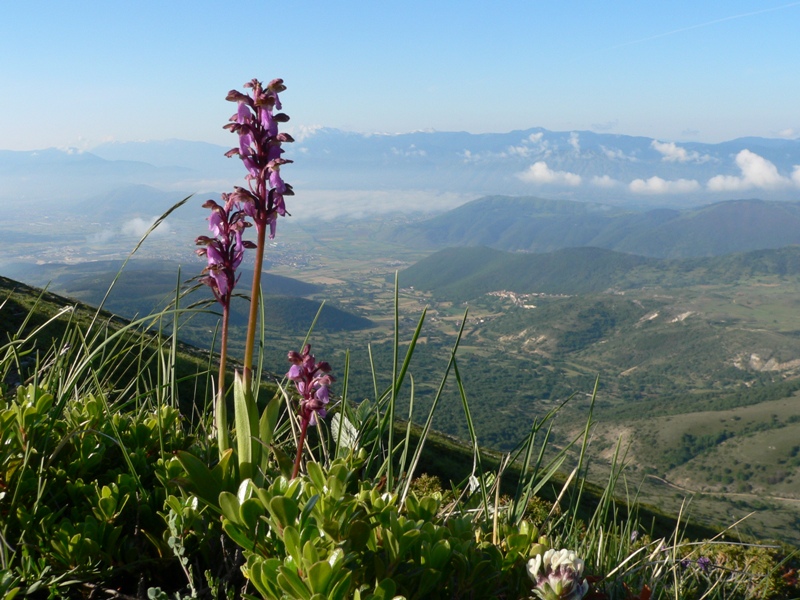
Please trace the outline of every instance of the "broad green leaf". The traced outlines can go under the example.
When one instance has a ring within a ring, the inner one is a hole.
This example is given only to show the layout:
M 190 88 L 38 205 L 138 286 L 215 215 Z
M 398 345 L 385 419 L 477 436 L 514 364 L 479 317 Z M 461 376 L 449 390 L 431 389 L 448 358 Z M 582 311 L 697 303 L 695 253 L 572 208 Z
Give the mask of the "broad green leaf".
M 282 475 L 287 478 L 291 477 L 293 466 L 293 460 L 277 446 L 273 445 L 272 450 L 279 465 Z
M 431 521 L 438 511 L 440 506 L 440 501 L 436 498 L 429 496 L 425 496 L 420 502 L 420 518 L 426 521 Z
M 344 455 L 344 450 L 353 450 L 357 449 L 358 431 L 347 417 L 338 412 L 333 415 L 331 422 L 332 439 L 337 443 L 339 452 L 336 453 L 341 456 Z
M 222 455 L 218 463 L 211 471 L 214 477 L 221 483 L 221 487 L 228 489 L 228 482 L 233 474 L 230 468 L 230 462 L 233 455 L 233 449 L 229 447 Z
M 430 552 L 431 562 L 430 566 L 434 569 L 442 571 L 447 564 L 451 556 L 451 548 L 449 542 L 443 539 L 437 542 L 432 548 Z
M 300 517 L 300 527 L 303 528 L 307 522 L 315 506 L 320 498 L 320 494 L 314 494 L 306 503 L 303 507 Z
M 339 581 L 334 586 L 328 596 L 329 600 L 344 600 L 348 595 L 352 579 L 352 572 L 348 571 L 345 571 L 343 576 L 341 572 L 338 577 Z
M 517 533 L 512 533 L 505 537 L 506 544 L 509 550 L 522 553 L 527 553 L 530 540 L 529 535 Z
M 331 579 L 332 569 L 330 565 L 326 560 L 322 560 L 313 564 L 308 570 L 307 576 L 312 592 L 322 594 L 326 592 L 329 583 Z
M 405 531 L 400 538 L 400 553 L 402 556 L 406 556 L 410 548 L 416 543 L 420 540 L 420 531 L 417 529 L 410 529 L 412 530 Z
M 289 568 L 281 566 L 278 573 L 277 580 L 282 590 L 292 598 L 298 600 L 310 600 L 311 596 L 311 592 L 296 572 Z
M 218 502 L 223 514 L 228 520 L 237 525 L 242 525 L 243 522 L 240 516 L 240 504 L 238 498 L 230 492 L 225 491 L 220 493 L 218 498 Z
M 275 496 L 270 502 L 268 507 L 272 516 L 277 522 L 281 528 L 285 528 L 296 523 L 297 518 L 300 511 L 296 501 L 294 499 L 284 496 Z
M 307 565 L 312 565 L 316 563 L 320 560 L 318 552 L 313 542 L 309 540 L 304 543 L 303 547 L 303 551 L 304 567 L 307 568 Z M 301 539 L 303 537 L 301 533 Z
M 326 482 L 324 473 L 321 466 L 315 462 L 309 462 L 306 467 L 308 476 L 320 492 L 324 491 Z
M 359 551 L 366 547 L 372 532 L 370 525 L 366 522 L 362 520 L 356 520 L 351 523 L 348 534 L 348 539 L 350 542 L 354 551 Z
M 3 600 L 13 600 L 19 593 L 21 589 L 20 587 L 16 587 L 7 591 L 3 597 Z
M 246 565 L 242 567 L 242 571 L 264 597 L 269 598 L 278 598 L 280 595 L 277 579 L 277 571 L 280 565 L 280 560 L 274 558 L 266 559 L 254 555 L 249 557 Z
M 41 395 L 37 398 L 36 403 L 36 410 L 39 414 L 43 414 L 47 412 L 51 407 L 54 401 L 53 395 L 49 393 L 41 393 Z
M 395 597 L 396 585 L 392 579 L 386 578 L 381 581 L 373 592 L 373 598 L 376 600 L 391 600 Z
M 177 458 L 187 473 L 193 492 L 199 497 L 211 506 L 218 506 L 218 499 L 222 488 L 221 481 L 205 464 L 192 454 L 180 450 L 177 454 Z
M 391 530 L 387 529 L 383 533 L 384 548 L 387 550 L 388 557 L 390 562 L 393 562 L 398 559 L 400 552 L 400 545 L 398 540 Z
M 251 441 L 252 433 L 250 425 L 249 410 L 248 406 L 250 393 L 245 388 L 242 376 L 237 371 L 234 378 L 234 416 L 236 432 L 237 452 L 240 469 L 240 475 L 244 478 L 250 478 L 252 475 L 252 448 Z
M 259 500 L 252 498 L 242 503 L 239 510 L 241 520 L 250 532 L 255 532 L 259 520 L 264 514 L 264 510 L 262 505 Z
M 253 494 L 253 488 L 255 487 L 250 479 L 243 479 L 238 486 L 236 496 L 240 503 L 242 503 L 246 500 L 251 498 Z
M 259 425 L 259 434 L 260 440 L 263 444 L 268 446 L 272 441 L 278 418 L 280 413 L 281 399 L 281 395 L 276 395 L 267 405 L 262 413 Z
M 283 531 L 283 539 L 287 552 L 298 566 L 302 564 L 302 555 L 300 541 L 301 539 L 299 531 L 293 526 L 288 526 Z

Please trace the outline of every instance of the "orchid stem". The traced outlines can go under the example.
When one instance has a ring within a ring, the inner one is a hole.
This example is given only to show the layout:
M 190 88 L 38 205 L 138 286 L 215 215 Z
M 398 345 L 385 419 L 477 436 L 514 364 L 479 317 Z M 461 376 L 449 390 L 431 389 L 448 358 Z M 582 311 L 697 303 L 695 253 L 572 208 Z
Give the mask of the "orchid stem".
M 221 346 L 219 362 L 218 385 L 217 396 L 214 408 L 214 418 L 217 431 L 218 443 L 220 458 L 230 447 L 230 441 L 228 435 L 227 410 L 225 402 L 226 382 L 227 342 L 230 307 L 230 297 L 228 294 L 227 303 L 223 304 L 222 326 L 221 337 Z
M 254 345 L 256 326 L 258 311 L 258 303 L 260 298 L 261 276 L 263 265 L 264 250 L 266 235 L 266 224 L 259 224 L 257 227 L 257 243 L 249 312 L 248 324 L 244 357 L 243 379 L 245 389 L 250 389 L 252 377 L 252 368 L 254 349 Z
M 292 481 L 298 475 L 300 466 L 301 458 L 305 440 L 307 430 L 310 419 L 302 418 L 300 438 L 298 444 L 296 457 L 294 462 L 293 471 L 291 477 Z

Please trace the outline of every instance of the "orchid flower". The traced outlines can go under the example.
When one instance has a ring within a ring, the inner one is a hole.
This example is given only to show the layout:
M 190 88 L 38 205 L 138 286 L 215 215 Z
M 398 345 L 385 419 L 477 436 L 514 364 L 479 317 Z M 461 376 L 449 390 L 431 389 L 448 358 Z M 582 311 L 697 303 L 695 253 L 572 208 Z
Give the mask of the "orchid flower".
M 270 238 L 274 239 L 277 217 L 287 215 L 283 196 L 293 195 L 292 187 L 284 182 L 280 173 L 281 166 L 292 162 L 281 157 L 284 152 L 280 144 L 295 141 L 289 134 L 278 132 L 278 123 L 287 122 L 290 118 L 284 113 L 274 113 L 275 109 L 282 109 L 278 93 L 286 89 L 281 78 L 273 80 L 265 88 L 260 81 L 255 79 L 244 85 L 252 90 L 249 95 L 233 90 L 228 93 L 227 100 L 238 103 L 237 111 L 225 128 L 239 135 L 239 145 L 227 152 L 226 156 L 239 156 L 247 170 L 248 189 L 237 187 L 234 194 L 242 205 L 246 214 L 252 218 L 260 232 L 269 224 Z
M 326 406 L 330 400 L 329 386 L 334 379 L 330 374 L 331 367 L 326 361 L 316 362 L 314 356 L 310 353 L 311 345 L 306 345 L 300 353 L 294 351 L 288 352 L 288 360 L 293 364 L 286 375 L 289 380 L 293 381 L 300 396 L 299 411 L 301 426 L 301 433 L 297 449 L 292 478 L 296 477 L 299 470 L 303 447 L 308 426 L 317 424 L 318 419 L 326 416 Z
M 212 212 L 209 218 L 209 229 L 214 237 L 200 236 L 196 239 L 196 245 L 201 246 L 196 253 L 207 258 L 207 265 L 204 271 L 205 276 L 200 281 L 210 286 L 217 301 L 225 307 L 229 305 L 232 292 L 238 279 L 236 271 L 242 261 L 245 248 L 252 248 L 256 246 L 251 242 L 243 240 L 242 232 L 250 224 L 244 219 L 245 213 L 240 209 L 234 195 L 222 194 L 223 206 L 213 200 L 209 200 L 203 204 L 203 208 L 209 208 Z
M 280 145 L 294 141 L 290 135 L 278 132 L 278 124 L 290 120 L 285 113 L 273 111 L 282 109 L 279 93 L 286 89 L 282 79 L 274 79 L 265 87 L 256 78 L 244 85 L 252 91 L 248 94 L 233 90 L 229 91 L 226 100 L 237 103 L 237 109 L 225 128 L 239 135 L 239 145 L 226 153 L 227 157 L 238 156 L 247 170 L 247 187 L 236 187 L 232 195 L 244 213 L 252 219 L 257 231 L 257 240 L 248 327 L 245 339 L 244 365 L 243 376 L 246 388 L 250 386 L 255 341 L 255 328 L 258 317 L 258 299 L 261 292 L 261 276 L 267 229 L 271 240 L 275 235 L 278 216 L 288 215 L 283 197 L 293 195 L 292 187 L 284 182 L 281 176 L 281 166 L 293 161 L 282 158 L 284 151 Z

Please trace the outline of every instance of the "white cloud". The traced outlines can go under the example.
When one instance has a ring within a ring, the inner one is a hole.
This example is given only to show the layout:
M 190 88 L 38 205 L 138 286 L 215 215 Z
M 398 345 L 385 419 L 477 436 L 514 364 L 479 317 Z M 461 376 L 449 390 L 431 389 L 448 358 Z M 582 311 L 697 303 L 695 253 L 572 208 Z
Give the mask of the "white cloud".
M 137 237 L 142 237 L 158 218 L 155 216 L 147 220 L 139 217 L 133 218 L 123 223 L 120 231 L 122 235 Z M 163 235 L 171 233 L 171 229 L 168 223 L 162 222 L 150 235 L 152 236 Z
M 633 193 L 651 194 L 685 193 L 695 191 L 700 188 L 700 184 L 695 180 L 680 179 L 676 180 L 666 180 L 657 176 L 653 176 L 646 180 L 642 179 L 636 179 L 630 182 L 629 188 Z
M 544 139 L 544 132 L 536 132 L 538 133 L 533 133 L 519 141 L 521 145 L 517 147 L 526 147 L 531 149 L 531 151 L 541 154 L 546 153 L 550 153 L 549 146 L 550 148 L 550 143 Z
M 415 144 L 411 144 L 407 149 L 392 147 L 391 150 L 392 153 L 397 156 L 408 157 L 425 157 L 427 154 L 426 150 L 422 149 L 418 149 Z
M 800 165 L 795 165 L 793 169 L 792 178 L 792 179 L 796 186 L 800 187 Z
M 109 242 L 115 239 L 116 235 L 114 231 L 109 229 L 104 230 L 87 236 L 87 242 L 91 244 L 104 244 Z
M 508 146 L 508 154 L 514 156 L 520 156 L 526 158 L 531 154 L 532 150 L 529 146 L 523 145 L 519 146 Z
M 157 219 L 158 217 L 154 216 L 148 219 L 136 217 L 123 222 L 119 229 L 113 228 L 106 228 L 101 231 L 86 236 L 87 242 L 91 244 L 105 244 L 114 241 L 120 236 L 127 236 L 135 238 L 140 238 L 144 235 Z M 174 233 L 168 222 L 164 221 L 155 229 L 150 233 L 150 237 L 161 237 Z
M 770 189 L 785 187 L 791 184 L 790 180 L 779 173 L 776 166 L 768 160 L 744 148 L 737 155 L 735 161 L 741 172 L 741 176 L 718 175 L 711 178 L 706 185 L 710 191 L 739 191 L 753 188 Z
M 625 160 L 633 162 L 637 162 L 639 160 L 633 155 L 627 155 L 620 149 L 609 148 L 602 145 L 600 147 L 607 158 L 614 160 Z
M 549 168 L 545 161 L 538 161 L 532 165 L 525 171 L 518 174 L 518 177 L 525 182 L 534 183 L 541 183 L 561 185 L 578 186 L 581 182 L 581 177 L 576 174 L 564 171 L 555 171 Z
M 482 161 L 496 161 L 511 158 L 519 159 L 520 158 L 526 159 L 531 157 L 544 158 L 549 156 L 554 152 L 549 147 L 549 142 L 543 139 L 543 132 L 538 132 L 521 139 L 517 145 L 508 146 L 504 151 L 496 152 L 491 151 L 481 152 L 474 152 L 467 149 L 461 150 L 460 155 L 465 163 L 474 163 Z
M 786 128 L 786 129 L 779 131 L 777 135 L 782 138 L 793 139 L 797 138 L 800 134 L 800 132 L 793 128 Z
M 594 176 L 591 181 L 592 185 L 603 188 L 612 188 L 621 185 L 619 181 L 610 177 L 609 175 L 605 175 L 601 176 Z
M 579 134 L 576 132 L 570 132 L 569 144 L 572 146 L 576 153 L 580 154 L 580 147 Z
M 696 162 L 701 163 L 706 162 L 712 158 L 708 155 L 701 155 L 695 151 L 690 152 L 674 143 L 675 142 L 667 142 L 663 143 L 653 139 L 650 146 L 662 155 L 662 161 L 671 162 Z

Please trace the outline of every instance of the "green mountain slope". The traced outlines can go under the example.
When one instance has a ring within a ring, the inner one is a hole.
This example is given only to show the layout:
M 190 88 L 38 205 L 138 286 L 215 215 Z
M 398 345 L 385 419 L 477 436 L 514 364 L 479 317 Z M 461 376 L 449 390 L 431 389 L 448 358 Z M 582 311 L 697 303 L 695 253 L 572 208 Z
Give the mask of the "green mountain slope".
M 800 243 L 800 203 L 768 202 L 757 200 L 736 200 L 717 203 L 694 210 L 681 212 L 678 217 L 649 227 L 635 228 L 628 235 L 609 246 L 617 250 L 651 256 L 680 257 L 703 256 L 717 256 L 759 249 L 773 249 Z
M 5 271 L 11 277 L 24 276 L 32 285 L 47 286 L 62 293 L 95 305 L 99 303 L 108 288 L 123 266 L 123 260 L 98 260 L 78 263 L 21 264 L 7 267 Z M 185 267 L 172 260 L 135 260 L 128 261 L 115 285 L 115 292 L 112 297 L 159 297 L 174 291 L 179 273 L 184 280 L 198 275 L 203 267 L 198 263 Z M 320 291 L 320 287 L 287 277 L 264 272 L 263 279 L 264 293 L 278 295 L 307 296 Z
M 74 334 L 78 328 L 84 337 L 91 330 L 92 339 L 110 338 L 126 326 L 129 331 L 106 350 L 115 354 L 120 364 L 109 371 L 96 371 L 97 378 L 108 382 L 111 390 L 124 389 L 132 379 L 139 377 L 153 377 L 157 364 L 152 361 L 156 348 L 163 340 L 151 332 L 144 332 L 141 327 L 128 327 L 130 322 L 105 310 L 98 310 L 89 305 L 0 276 L 0 346 L 5 351 L 3 368 L 0 372 L 0 393 L 10 390 L 30 377 L 38 364 L 45 364 L 62 354 L 71 346 L 86 343 L 86 339 Z M 183 342 L 178 342 L 176 364 L 179 394 L 189 408 L 190 399 L 204 395 L 208 381 L 204 376 L 196 377 L 208 368 L 208 354 Z
M 548 200 L 532 197 L 491 196 L 470 202 L 445 213 L 420 223 L 400 227 L 393 234 L 394 241 L 431 247 L 454 246 L 489 246 L 512 251 L 522 250 L 543 252 L 570 246 L 584 246 L 628 212 L 602 205 L 570 201 Z
M 599 248 L 569 248 L 546 254 L 505 253 L 485 247 L 450 248 L 434 253 L 400 273 L 400 285 L 433 292 L 437 297 L 458 301 L 470 300 L 492 291 L 508 290 L 517 293 L 578 294 L 593 293 L 613 289 L 631 289 L 644 286 L 683 287 L 694 285 L 731 283 L 754 276 L 795 276 L 800 274 L 800 246 L 791 246 L 775 250 L 762 250 L 717 257 L 685 259 L 657 259 L 621 253 Z
M 397 228 L 392 235 L 392 240 L 421 247 L 440 248 L 447 246 L 487 246 L 506 251 L 548 252 L 563 248 L 579 246 L 593 246 L 629 253 L 662 258 L 713 256 L 800 244 L 800 203 L 754 200 L 738 200 L 721 202 L 695 209 L 681 211 L 668 209 L 636 211 L 598 204 L 524 197 L 489 196 L 473 201 L 431 219 Z
M 175 299 L 175 290 L 180 284 L 178 263 L 167 260 L 132 260 L 125 266 L 105 302 L 104 308 L 126 318 L 146 315 L 155 310 L 163 308 Z M 55 292 L 91 305 L 100 305 L 121 267 L 121 261 L 109 260 L 69 264 L 52 264 L 29 266 L 25 274 L 29 281 L 39 282 Z M 269 326 L 276 324 L 288 332 L 295 333 L 307 330 L 320 307 L 320 302 L 305 297 L 321 292 L 322 287 L 287 277 L 264 272 L 262 280 Z M 373 325 L 368 319 L 347 312 L 331 305 L 325 305 L 317 323 L 319 329 L 329 331 L 355 330 L 368 328 Z M 218 320 L 216 303 L 208 305 L 211 312 L 194 316 L 185 331 L 188 340 L 203 347 L 209 342 L 207 333 L 214 328 Z M 231 325 L 245 327 L 248 317 L 248 302 L 237 297 L 232 304 Z M 182 307 L 213 298 L 204 285 L 180 299 Z M 199 268 L 193 264 L 193 269 L 180 271 L 180 279 L 185 282 L 199 274 Z M 249 294 L 249 288 L 241 281 L 237 289 L 240 294 Z

